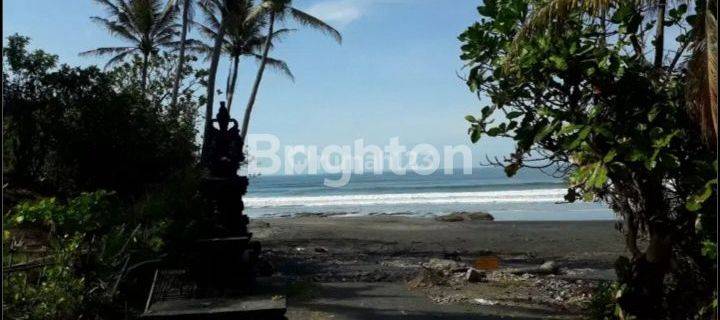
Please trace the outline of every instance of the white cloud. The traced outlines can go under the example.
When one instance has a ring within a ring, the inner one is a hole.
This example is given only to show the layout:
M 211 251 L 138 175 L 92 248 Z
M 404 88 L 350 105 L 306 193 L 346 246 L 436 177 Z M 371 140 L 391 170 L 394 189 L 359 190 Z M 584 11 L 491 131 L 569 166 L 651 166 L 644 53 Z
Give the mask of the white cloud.
M 362 17 L 364 8 L 355 1 L 336 1 L 330 0 L 328 1 L 323 1 L 315 4 L 306 9 L 306 12 L 322 20 L 336 28 L 343 28 L 352 22 Z

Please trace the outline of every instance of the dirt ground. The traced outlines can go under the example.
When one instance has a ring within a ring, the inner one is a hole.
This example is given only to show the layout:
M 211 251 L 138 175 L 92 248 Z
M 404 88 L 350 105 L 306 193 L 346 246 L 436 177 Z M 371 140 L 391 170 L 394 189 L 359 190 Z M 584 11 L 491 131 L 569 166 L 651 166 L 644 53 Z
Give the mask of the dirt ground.
M 482 221 L 442 222 L 433 219 L 392 216 L 366 217 L 312 217 L 254 220 L 250 226 L 255 238 L 262 242 L 264 259 L 276 273 L 288 279 L 288 319 L 544 319 L 551 318 L 570 319 L 581 318 L 584 304 L 589 300 L 598 280 L 613 280 L 612 265 L 617 256 L 624 254 L 622 239 L 612 221 L 558 222 L 504 222 Z M 464 277 L 464 272 L 447 272 L 435 280 L 421 279 L 431 258 L 471 265 L 476 258 L 484 256 L 498 257 L 500 262 L 500 269 L 486 272 L 487 280 L 470 283 Z M 556 273 L 543 275 L 505 273 L 510 269 L 536 266 L 551 260 L 560 267 Z

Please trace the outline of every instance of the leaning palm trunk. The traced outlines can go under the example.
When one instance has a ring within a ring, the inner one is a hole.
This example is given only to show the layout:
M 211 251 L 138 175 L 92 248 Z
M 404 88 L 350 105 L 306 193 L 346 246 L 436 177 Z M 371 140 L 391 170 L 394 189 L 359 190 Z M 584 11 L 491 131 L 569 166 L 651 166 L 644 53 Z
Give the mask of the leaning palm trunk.
M 188 27 L 189 27 L 189 12 L 190 0 L 185 0 L 183 6 L 182 28 L 181 35 L 179 51 L 178 62 L 176 73 L 173 85 L 172 97 L 171 110 L 176 111 L 179 91 L 180 81 L 182 77 L 182 72 L 185 56 L 185 50 Z
M 209 77 L 207 87 L 207 103 L 205 113 L 205 124 L 203 142 L 201 154 L 201 161 L 205 163 L 207 153 L 209 133 L 212 126 L 213 108 L 216 76 L 225 32 L 225 28 L 224 21 L 222 21 L 217 35 L 215 41 L 212 54 L 212 58 L 209 73 Z
M 146 90 L 147 81 L 149 64 L 149 54 L 147 53 L 143 55 L 142 73 L 141 78 L 141 90 L 144 94 Z
M 656 29 L 656 33 L 655 44 L 656 48 L 654 60 L 654 66 L 657 68 L 662 68 L 664 45 L 664 28 L 665 18 L 666 4 L 666 0 L 659 0 L 657 3 L 657 12 Z
M 256 78 L 254 83 L 244 115 L 241 136 L 241 144 L 244 145 L 248 129 L 250 117 L 256 98 L 262 78 L 265 67 L 267 63 L 269 50 L 270 48 L 274 25 L 275 17 L 275 12 L 271 11 L 269 15 L 268 31 L 263 50 L 262 57 Z
M 227 104 L 228 112 L 231 110 L 237 78 L 239 66 L 239 61 L 240 55 L 235 55 L 237 56 L 234 56 L 233 64 L 232 75 L 228 75 L 232 77 L 232 78 L 229 83 L 228 89 L 227 92 Z

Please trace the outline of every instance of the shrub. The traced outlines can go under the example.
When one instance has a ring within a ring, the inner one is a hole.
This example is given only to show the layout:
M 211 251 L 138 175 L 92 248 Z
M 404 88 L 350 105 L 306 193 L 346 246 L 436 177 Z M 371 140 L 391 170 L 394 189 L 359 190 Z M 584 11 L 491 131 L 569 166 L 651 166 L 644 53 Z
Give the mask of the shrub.
M 97 314 L 106 314 L 112 307 L 111 303 L 121 296 L 121 281 L 129 277 L 130 267 L 157 255 L 162 246 L 157 244 L 160 230 L 150 224 L 147 228 L 137 221 L 118 219 L 121 208 L 114 193 L 103 191 L 84 193 L 64 204 L 54 198 L 47 198 L 32 202 L 25 202 L 12 209 L 5 218 L 6 231 L 3 238 L 3 248 L 6 253 L 5 266 L 12 260 L 7 279 L 3 283 L 3 303 L 7 317 L 21 319 L 74 319 L 82 315 L 86 317 Z M 47 247 L 43 252 L 32 254 L 22 254 L 23 247 L 18 248 L 15 243 L 37 240 L 24 237 L 24 229 L 41 228 L 50 235 L 40 247 Z

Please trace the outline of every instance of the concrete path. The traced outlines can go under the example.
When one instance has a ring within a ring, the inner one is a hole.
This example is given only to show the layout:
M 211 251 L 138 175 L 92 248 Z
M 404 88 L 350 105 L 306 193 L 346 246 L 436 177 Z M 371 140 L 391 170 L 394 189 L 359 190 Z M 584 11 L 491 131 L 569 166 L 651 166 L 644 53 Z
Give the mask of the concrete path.
M 353 320 L 357 319 L 380 320 L 416 320 L 435 319 L 458 320 L 522 319 L 572 319 L 568 317 L 549 314 L 544 310 L 524 310 L 516 308 L 506 308 L 493 306 L 446 304 L 436 304 L 420 294 L 410 291 L 404 283 L 356 283 L 328 283 L 318 284 L 317 293 L 317 298 L 299 301 L 288 300 L 288 311 L 286 315 L 288 320 Z

